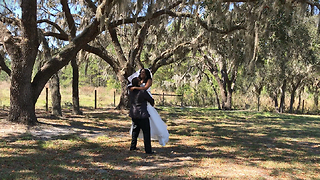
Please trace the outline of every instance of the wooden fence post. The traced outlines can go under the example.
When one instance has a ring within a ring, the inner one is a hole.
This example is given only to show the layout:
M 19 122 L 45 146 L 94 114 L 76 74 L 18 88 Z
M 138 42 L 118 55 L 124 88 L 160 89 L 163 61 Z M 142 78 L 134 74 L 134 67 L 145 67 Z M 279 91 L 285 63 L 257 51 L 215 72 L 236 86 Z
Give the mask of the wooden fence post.
M 50 111 L 48 109 L 48 87 L 46 87 L 46 112 Z
M 183 101 L 184 93 L 182 93 L 181 103 L 181 107 L 183 107 Z
M 97 107 L 97 90 L 95 88 L 95 98 L 94 109 L 98 108 Z
M 115 104 L 115 100 L 116 92 L 114 90 L 114 108 L 116 105 Z
M 163 97 L 162 102 L 162 106 L 164 106 L 164 91 L 163 93 Z

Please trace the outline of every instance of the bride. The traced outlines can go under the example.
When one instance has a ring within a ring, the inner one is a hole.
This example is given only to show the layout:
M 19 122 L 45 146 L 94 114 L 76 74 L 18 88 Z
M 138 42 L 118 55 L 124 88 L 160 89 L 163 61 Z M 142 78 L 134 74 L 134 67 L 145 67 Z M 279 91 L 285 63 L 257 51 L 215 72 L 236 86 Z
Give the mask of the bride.
M 150 115 L 149 119 L 150 121 L 150 127 L 151 139 L 156 140 L 158 140 L 160 145 L 165 146 L 165 145 L 169 140 L 169 134 L 167 128 L 167 126 L 163 121 L 158 113 L 155 108 L 148 103 L 147 108 L 148 111 Z M 152 97 L 150 90 L 150 88 L 152 84 L 152 75 L 149 69 L 141 69 L 136 72 L 127 78 L 131 84 L 133 78 L 138 77 L 142 79 L 142 83 L 141 87 L 130 87 L 130 90 L 136 89 L 141 90 L 146 90 Z M 142 137 L 142 133 L 139 133 L 139 137 Z M 132 133 L 132 125 L 131 127 L 130 134 Z

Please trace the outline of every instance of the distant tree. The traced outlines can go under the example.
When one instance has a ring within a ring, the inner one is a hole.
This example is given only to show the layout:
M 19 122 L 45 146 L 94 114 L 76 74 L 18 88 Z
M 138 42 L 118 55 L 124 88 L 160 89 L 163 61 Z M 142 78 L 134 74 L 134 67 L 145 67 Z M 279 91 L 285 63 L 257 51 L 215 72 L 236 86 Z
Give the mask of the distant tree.
M 315 57 L 314 51 L 311 46 L 312 45 L 309 31 L 304 21 L 308 21 L 305 17 L 300 14 L 299 8 L 288 10 L 286 4 L 278 5 L 278 8 L 274 9 L 275 16 L 267 18 L 270 20 L 266 24 L 266 29 L 263 35 L 265 37 L 261 44 L 261 51 L 260 51 L 266 60 L 265 64 L 266 70 L 265 77 L 266 75 L 266 84 L 267 90 L 275 103 L 275 108 L 280 112 L 285 112 L 285 95 L 289 90 L 290 98 L 289 112 L 293 112 L 293 105 L 295 98 L 296 91 L 303 85 L 303 81 L 307 79 L 311 69 L 314 63 Z M 278 108 L 278 98 L 280 94 L 279 110 Z
M 206 20 L 211 23 L 219 26 L 225 30 L 218 33 L 214 32 L 209 32 L 208 35 L 207 45 L 203 47 L 199 51 L 203 57 L 209 71 L 215 79 L 219 87 L 221 108 L 225 110 L 232 109 L 232 94 L 233 94 L 239 68 L 245 63 L 246 54 L 253 54 L 247 51 L 252 49 L 251 42 L 246 40 L 250 35 L 251 30 L 244 30 L 253 25 L 251 24 L 246 24 L 245 14 L 246 5 L 233 4 L 235 8 L 231 10 L 231 3 L 224 3 L 216 2 L 211 6 L 205 6 L 207 7 L 205 15 Z M 249 48 L 245 47 L 249 46 Z
M 57 71 L 51 78 L 49 82 L 49 88 L 51 89 L 52 109 L 52 115 L 57 116 L 62 116 L 61 102 L 60 85 L 59 77 Z M 52 51 L 50 48 L 46 38 L 43 35 L 42 31 L 39 31 L 39 38 L 42 45 L 43 52 L 40 51 L 38 55 L 38 57 L 39 59 L 43 59 L 38 66 L 40 68 L 43 64 L 51 59 L 52 59 Z

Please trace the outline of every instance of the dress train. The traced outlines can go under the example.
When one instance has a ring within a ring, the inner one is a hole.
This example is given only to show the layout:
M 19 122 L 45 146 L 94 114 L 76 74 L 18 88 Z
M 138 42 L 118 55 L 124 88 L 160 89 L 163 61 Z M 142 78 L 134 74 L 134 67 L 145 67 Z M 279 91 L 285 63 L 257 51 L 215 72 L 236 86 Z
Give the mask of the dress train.
M 149 119 L 150 121 L 150 130 L 151 138 L 152 140 L 156 140 L 158 141 L 160 145 L 165 146 L 166 144 L 169 140 L 169 133 L 167 129 L 167 126 L 161 118 L 155 108 L 148 103 L 147 108 L 148 111 L 150 115 Z M 139 134 L 139 138 L 143 138 L 143 134 L 142 129 Z M 131 125 L 130 134 L 131 136 L 132 134 L 133 127 Z
M 169 133 L 167 129 L 167 125 L 165 123 L 161 118 L 156 109 L 148 102 L 147 107 L 147 109 L 150 115 L 149 119 L 150 121 L 150 129 L 151 139 L 154 140 L 158 140 L 160 145 L 165 146 L 166 144 L 169 140 Z M 136 77 L 138 77 L 140 73 L 140 70 L 138 70 L 128 78 L 129 82 L 131 83 L 133 78 Z M 143 134 L 142 129 L 139 133 L 139 138 L 143 138 Z M 150 86 L 147 90 L 147 91 L 150 95 L 152 98 L 152 95 L 150 91 Z M 132 135 L 132 132 L 133 128 L 131 124 L 130 135 Z M 145 83 L 144 83 L 140 86 L 145 86 Z M 152 73 L 151 76 L 152 78 Z

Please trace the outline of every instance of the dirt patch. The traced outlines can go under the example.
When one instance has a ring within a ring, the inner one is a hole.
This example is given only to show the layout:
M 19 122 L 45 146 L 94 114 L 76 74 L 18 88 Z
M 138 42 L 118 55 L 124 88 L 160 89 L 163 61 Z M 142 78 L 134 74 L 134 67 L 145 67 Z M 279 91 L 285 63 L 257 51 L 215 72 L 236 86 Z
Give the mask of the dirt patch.
M 110 135 L 109 130 L 102 127 L 97 127 L 97 123 L 88 122 L 92 116 L 97 116 L 97 114 L 112 113 L 120 113 L 117 111 L 108 109 L 108 110 L 91 111 L 90 113 L 85 113 L 82 115 L 73 115 L 69 112 L 64 112 L 64 116 L 58 118 L 53 116 L 49 113 L 42 110 L 37 110 L 37 115 L 39 123 L 35 126 L 29 126 L 16 123 L 10 122 L 6 120 L 8 112 L 4 111 L 0 111 L 0 137 L 7 140 L 14 139 L 20 136 L 28 134 L 34 137 L 32 138 L 38 139 L 47 140 L 61 136 L 73 134 L 76 134 L 81 137 L 86 138 L 94 138 L 98 136 L 106 135 Z M 92 123 L 89 125 L 83 125 L 87 123 Z
M 27 131 L 28 128 L 24 125 L 13 123 L 7 121 L 3 119 L 1 119 L 0 122 L 0 137 L 2 138 L 6 138 L 12 136 L 17 136 L 23 134 Z

